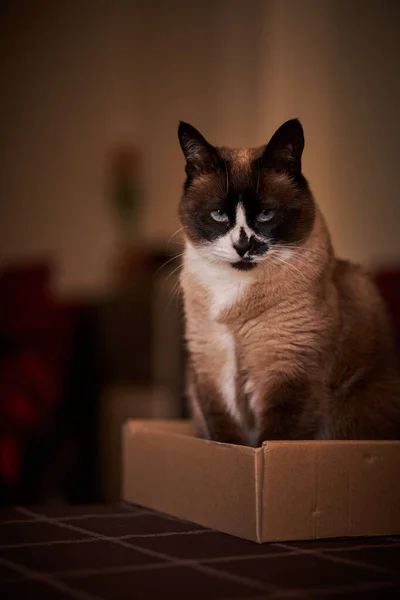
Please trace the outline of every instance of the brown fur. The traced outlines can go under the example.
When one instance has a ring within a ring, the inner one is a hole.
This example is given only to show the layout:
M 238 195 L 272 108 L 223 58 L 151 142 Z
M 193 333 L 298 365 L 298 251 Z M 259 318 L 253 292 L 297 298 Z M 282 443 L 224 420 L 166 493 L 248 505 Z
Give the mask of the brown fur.
M 292 231 L 288 230 L 289 248 L 296 244 L 293 256 L 285 262 L 265 260 L 249 273 L 231 273 L 240 288 L 243 276 L 243 291 L 235 296 L 235 301 L 212 315 L 213 286 L 207 285 L 186 257 L 181 279 L 184 295 L 186 322 L 186 337 L 190 356 L 189 391 L 200 435 L 224 442 L 260 444 L 267 439 L 400 439 L 400 386 L 390 324 L 382 301 L 374 285 L 360 267 L 337 259 L 334 254 L 326 224 L 307 186 L 300 191 L 283 171 L 266 170 L 261 173 L 261 195 L 283 203 L 301 202 L 303 211 Z M 190 215 L 208 201 L 208 211 L 217 197 L 223 194 L 225 171 L 219 170 L 196 177 L 186 188 L 180 211 L 188 243 L 201 248 L 201 237 L 191 224 Z M 228 163 L 230 181 L 239 190 L 255 181 L 254 157 L 260 156 L 260 151 L 219 149 L 219 153 Z M 235 363 L 235 411 L 229 410 L 222 398 L 221 374 L 229 358 L 229 346 L 223 342 L 227 334 L 234 343 Z M 230 265 L 221 265 L 221 278 L 229 278 Z M 256 433 L 253 441 L 249 443 L 249 433 L 254 429 Z

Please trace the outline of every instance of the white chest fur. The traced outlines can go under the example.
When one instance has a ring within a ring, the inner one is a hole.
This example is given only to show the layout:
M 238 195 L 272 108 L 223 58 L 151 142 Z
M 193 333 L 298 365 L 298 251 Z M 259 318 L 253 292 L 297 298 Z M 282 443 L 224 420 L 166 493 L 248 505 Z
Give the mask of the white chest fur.
M 210 299 L 208 311 L 209 326 L 207 335 L 212 331 L 213 344 L 209 346 L 211 350 L 220 353 L 224 356 L 223 367 L 214 378 L 214 383 L 217 387 L 225 403 L 226 407 L 234 419 L 240 423 L 240 415 L 237 404 L 236 390 L 237 376 L 237 362 L 235 342 L 235 338 L 227 325 L 218 322 L 219 317 L 223 311 L 228 310 L 239 300 L 252 281 L 251 273 L 235 271 L 230 264 L 210 262 L 202 256 L 200 251 L 187 244 L 185 255 L 185 270 L 191 273 L 204 288 Z
M 241 297 L 252 282 L 253 277 L 251 272 L 235 271 L 229 263 L 219 262 L 213 262 L 204 257 L 201 250 L 195 248 L 187 242 L 185 254 L 185 267 L 204 287 L 207 292 L 210 296 L 209 316 L 211 320 L 218 320 L 219 315 L 225 310 L 233 306 Z

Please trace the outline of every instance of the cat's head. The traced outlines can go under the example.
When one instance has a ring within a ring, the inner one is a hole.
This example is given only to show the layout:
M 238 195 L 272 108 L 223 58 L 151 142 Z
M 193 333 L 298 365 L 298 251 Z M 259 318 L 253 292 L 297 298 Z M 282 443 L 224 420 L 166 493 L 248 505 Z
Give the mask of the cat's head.
M 178 131 L 179 140 L 186 160 L 186 180 L 179 210 L 180 219 L 189 242 L 199 250 L 206 261 L 230 263 L 235 269 L 250 270 L 265 260 L 282 257 L 295 249 L 308 237 L 313 225 L 315 210 L 314 202 L 307 183 L 301 172 L 301 159 L 304 146 L 304 138 L 302 126 L 298 120 L 294 119 L 283 124 L 275 133 L 267 145 L 257 149 L 231 149 L 213 146 L 191 125 L 181 122 Z

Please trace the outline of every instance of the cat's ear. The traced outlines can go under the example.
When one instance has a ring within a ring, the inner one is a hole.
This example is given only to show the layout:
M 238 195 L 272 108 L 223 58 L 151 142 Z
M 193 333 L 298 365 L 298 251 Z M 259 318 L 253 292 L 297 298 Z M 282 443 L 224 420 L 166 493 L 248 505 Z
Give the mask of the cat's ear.
M 274 134 L 265 149 L 263 155 L 262 160 L 265 167 L 275 169 L 279 171 L 286 171 L 290 173 L 301 173 L 301 159 L 304 147 L 304 135 L 301 123 L 295 118 L 284 123 Z
M 205 138 L 201 135 L 199 131 L 189 124 L 184 122 L 180 121 L 178 131 L 179 142 L 186 160 L 186 170 L 188 174 L 192 174 L 208 172 L 216 168 L 221 162 L 220 156 L 216 148 L 209 144 Z

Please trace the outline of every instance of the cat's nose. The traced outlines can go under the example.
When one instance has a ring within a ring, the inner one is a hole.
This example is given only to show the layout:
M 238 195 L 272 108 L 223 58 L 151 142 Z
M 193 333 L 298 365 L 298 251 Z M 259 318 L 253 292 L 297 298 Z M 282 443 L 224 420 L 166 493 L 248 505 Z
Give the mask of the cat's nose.
M 248 249 L 248 242 L 244 243 L 240 243 L 234 244 L 234 247 L 237 253 L 241 258 L 244 256 Z
M 237 253 L 241 258 L 245 255 L 247 251 L 249 251 L 253 244 L 253 238 L 249 238 L 246 236 L 241 235 L 239 239 L 233 246 Z

